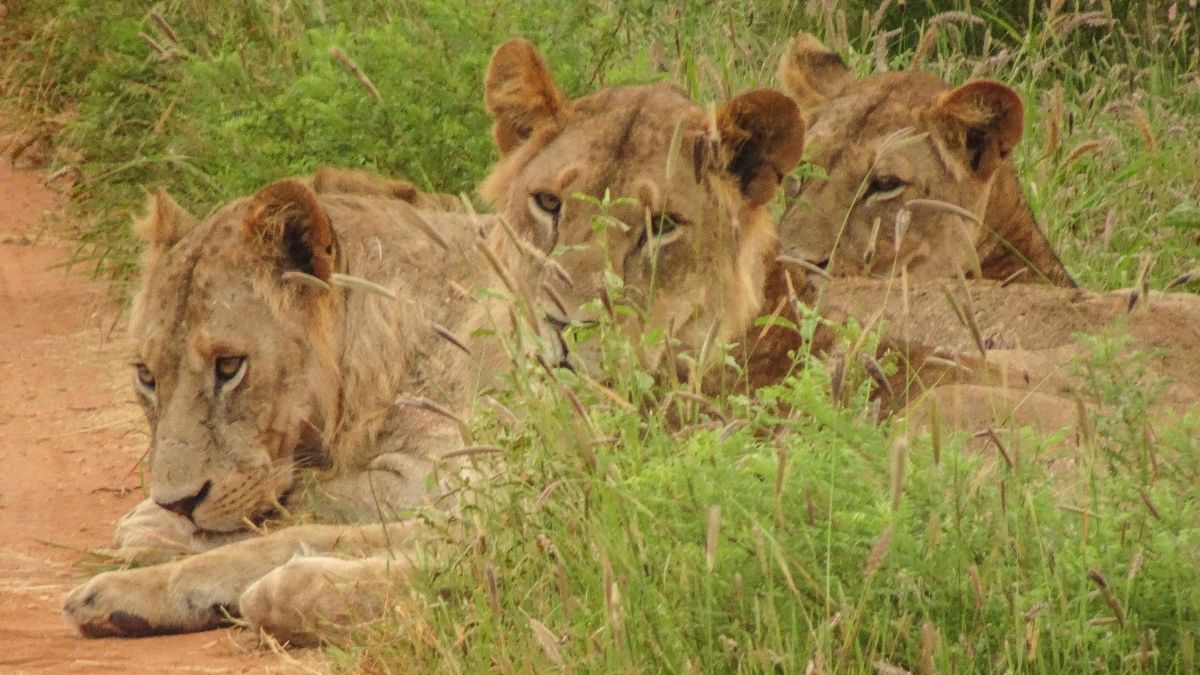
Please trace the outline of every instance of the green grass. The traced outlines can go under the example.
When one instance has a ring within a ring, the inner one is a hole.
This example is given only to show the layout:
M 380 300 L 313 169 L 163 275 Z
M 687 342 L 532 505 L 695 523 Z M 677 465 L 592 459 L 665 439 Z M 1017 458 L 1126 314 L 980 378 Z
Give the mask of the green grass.
M 848 9 L 826 14 L 821 3 L 774 0 L 759 3 L 498 1 L 483 12 L 464 2 L 377 2 L 252 0 L 244 3 L 180 0 L 159 3 L 68 1 L 18 4 L 8 11 L 0 50 L 7 58 L 2 83 L 26 113 L 66 120 L 62 162 L 83 170 L 74 201 L 87 223 L 80 255 L 120 279 L 131 272 L 137 249 L 126 224 L 143 205 L 145 190 L 163 185 L 198 214 L 281 175 L 305 173 L 322 163 L 361 166 L 408 177 L 427 189 L 470 192 L 494 157 L 481 98 L 481 78 L 492 47 L 511 35 L 526 35 L 544 49 L 564 90 L 576 96 L 599 86 L 674 77 L 707 101 L 748 86 L 771 83 L 778 51 L 799 30 L 814 30 L 846 55 L 857 71 L 906 66 L 932 16 L 959 3 L 910 2 L 879 13 Z M 1165 7 L 1116 2 L 1116 25 L 1079 24 L 1070 1 L 1053 17 L 1038 3 L 1010 1 L 979 10 L 976 21 L 943 15 L 924 65 L 955 83 L 978 73 L 1013 84 L 1029 104 L 1027 135 L 1016 154 L 1033 208 L 1077 277 L 1088 287 L 1115 288 L 1133 284 L 1143 251 L 1155 255 L 1150 277 L 1158 287 L 1191 268 L 1200 250 L 1200 195 L 1195 138 L 1200 134 L 1200 44 L 1194 16 L 1181 9 L 1172 20 Z M 329 55 L 331 46 L 341 47 L 379 88 L 381 104 Z M 153 7 L 170 32 L 147 14 Z
M 841 409 L 830 403 L 828 376 L 815 362 L 781 385 L 762 390 L 754 402 L 736 397 L 703 412 L 631 367 L 629 346 L 609 335 L 612 389 L 628 406 L 568 373 L 518 369 L 497 395 L 506 412 L 482 404 L 474 424 L 475 440 L 506 447 L 504 466 L 481 465 L 494 479 L 476 493 L 463 517 L 466 533 L 447 534 L 430 547 L 431 565 L 393 618 L 330 650 L 336 665 L 390 672 L 806 672 L 870 672 L 880 663 L 918 672 L 1002 672 L 1191 673 L 1196 669 L 1194 646 L 1200 621 L 1200 523 L 1196 521 L 1197 417 L 1183 420 L 1153 442 L 1142 434 L 1146 402 L 1110 388 L 1129 364 L 1113 360 L 1115 342 L 1093 341 L 1089 390 L 1112 407 L 1084 448 L 1068 451 L 1053 446 L 1061 439 L 1024 434 L 1004 448 L 1010 460 L 958 438 L 907 435 L 902 426 L 875 427 L 862 421 L 869 408 L 863 388 Z
M 328 650 L 338 666 L 381 671 L 796 672 L 885 672 L 889 665 L 916 672 L 1195 673 L 1200 624 L 1199 418 L 1149 426 L 1153 393 L 1127 386 L 1130 363 L 1115 361 L 1114 338 L 1091 338 L 1088 391 L 1109 406 L 1082 449 L 1068 453 L 1029 433 L 1007 449 L 1013 464 L 958 437 L 907 436 L 903 426 L 868 424 L 869 404 L 861 392 L 843 407 L 830 403 L 826 372 L 817 364 L 751 400 L 733 398 L 702 414 L 634 368 L 614 368 L 613 391 L 631 405 L 623 407 L 566 373 L 518 370 L 495 397 L 523 422 L 511 429 L 487 406 L 475 417 L 475 440 L 506 447 L 506 469 L 466 516 L 467 531 L 430 544 L 434 563 L 412 591 L 416 608 Z M 493 46 L 515 34 L 529 36 L 546 52 L 558 81 L 573 96 L 603 85 L 674 78 L 704 101 L 771 80 L 779 50 L 793 34 L 810 29 L 843 52 L 857 72 L 906 67 L 937 12 L 979 3 L 910 1 L 903 7 L 843 3 L 828 13 L 821 2 L 499 2 L 484 7 L 460 1 L 164 1 L 64 2 L 12 4 L 0 30 L 3 85 L 21 114 L 66 120 L 59 161 L 83 172 L 73 196 L 82 223 L 80 257 L 120 281 L 132 271 L 137 249 L 127 227 L 148 189 L 163 185 L 199 215 L 280 175 L 305 173 L 322 162 L 374 168 L 440 191 L 471 190 L 494 158 L 481 99 L 481 75 Z M 1102 288 L 1130 286 L 1147 254 L 1154 288 L 1197 266 L 1200 246 L 1200 36 L 1184 1 L 1172 18 L 1165 3 L 1070 2 L 1052 17 L 1043 3 L 1020 1 L 979 4 L 976 21 L 944 15 L 924 66 L 955 83 L 982 74 L 1016 86 L 1028 105 L 1027 131 L 1016 157 L 1032 207 L 1081 284 Z M 342 48 L 379 88 L 381 104 L 329 54 Z M 1114 25 L 1075 25 L 1079 12 L 1112 6 Z M 618 361 L 629 345 L 605 345 Z M 146 14 L 153 7 L 170 31 Z

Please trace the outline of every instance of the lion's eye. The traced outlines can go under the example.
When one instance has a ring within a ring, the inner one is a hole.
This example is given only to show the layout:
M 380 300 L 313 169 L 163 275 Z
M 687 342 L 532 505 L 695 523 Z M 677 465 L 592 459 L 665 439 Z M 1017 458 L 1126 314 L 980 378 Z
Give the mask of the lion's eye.
M 215 380 L 218 388 L 236 386 L 243 376 L 245 371 L 246 359 L 242 356 L 224 356 L 216 358 L 214 369 Z
M 532 198 L 538 209 L 552 216 L 558 217 L 562 207 L 562 201 L 558 196 L 550 192 L 542 191 L 531 194 Z
M 900 191 L 904 187 L 905 183 L 900 179 L 893 175 L 876 175 L 872 179 L 868 186 L 865 196 L 892 196 Z
M 664 213 L 652 217 L 650 223 L 651 234 L 657 238 L 662 238 L 677 230 L 683 220 L 674 214 Z
M 135 364 L 137 382 L 140 386 L 149 391 L 154 391 L 156 384 L 155 378 L 151 370 L 144 363 Z

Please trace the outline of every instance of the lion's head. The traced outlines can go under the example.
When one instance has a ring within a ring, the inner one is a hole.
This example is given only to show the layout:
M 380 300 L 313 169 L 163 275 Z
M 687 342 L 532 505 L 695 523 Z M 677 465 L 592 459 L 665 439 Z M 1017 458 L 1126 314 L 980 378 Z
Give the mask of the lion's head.
M 1074 285 L 1030 213 L 1009 156 L 1023 134 L 1024 106 L 1018 94 L 999 82 L 980 80 L 952 88 L 934 76 L 919 72 L 887 72 L 856 81 L 839 57 L 808 33 L 795 38 L 782 58 L 778 78 L 801 106 L 809 126 L 808 144 L 814 170 L 795 187 L 793 204 L 780 223 L 780 237 L 785 253 L 824 266 L 833 274 L 888 276 L 905 268 L 914 276 L 932 277 L 958 274 L 998 279 L 1018 274 L 1021 280 Z
M 332 419 L 338 402 L 333 336 L 327 324 L 341 297 L 279 280 L 282 272 L 293 271 L 328 280 L 337 261 L 336 241 L 328 220 L 302 221 L 296 203 L 316 200 L 313 192 L 295 181 L 284 181 L 264 189 L 252 199 L 237 201 L 200 223 L 163 192 L 157 193 L 139 230 L 147 245 L 130 327 L 136 345 L 133 357 L 135 390 L 150 423 L 152 439 L 149 478 L 151 497 L 166 509 L 191 517 L 202 530 L 227 531 L 244 528 L 244 520 L 269 512 L 292 485 L 294 463 L 322 438 L 321 422 Z
M 761 303 L 764 258 L 774 250 L 776 232 L 766 208 L 784 176 L 799 162 L 805 130 L 797 106 L 781 93 L 765 89 L 744 93 L 712 111 L 695 105 L 682 90 L 666 84 L 614 87 L 571 101 L 555 86 L 543 57 L 527 42 L 515 39 L 497 49 L 486 78 L 486 104 L 494 119 L 493 134 L 501 157 L 480 192 L 508 222 L 562 266 L 572 279 L 552 289 L 561 299 L 562 320 L 584 325 L 596 317 L 582 308 L 614 284 L 622 287 L 624 298 L 640 309 L 637 316 L 618 316 L 621 327 L 636 335 L 642 330 L 667 331 L 680 341 L 682 350 L 697 350 L 706 339 L 730 339 L 747 324 Z M 650 357 L 655 366 L 661 353 Z

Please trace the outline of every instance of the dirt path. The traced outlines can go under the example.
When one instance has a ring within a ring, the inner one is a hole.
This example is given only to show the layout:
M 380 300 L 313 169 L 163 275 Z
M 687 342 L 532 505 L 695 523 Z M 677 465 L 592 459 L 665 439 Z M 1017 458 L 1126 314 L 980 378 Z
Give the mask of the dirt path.
M 257 647 L 257 640 L 243 631 L 224 630 L 192 635 L 133 640 L 85 640 L 74 635 L 58 614 L 65 593 L 88 575 L 80 565 L 84 550 L 108 546 L 113 522 L 140 499 L 137 463 L 146 447 L 145 426 L 128 385 L 128 349 L 115 307 L 106 298 L 104 285 L 57 267 L 68 259 L 72 245 L 54 236 L 53 216 L 61 211 L 61 200 L 41 185 L 38 173 L 16 170 L 0 159 L 0 547 L 0 672 L 116 672 L 129 673 L 202 672 L 207 673 L 296 672 L 302 667 Z M 316 661 L 314 654 L 300 657 L 311 666 Z

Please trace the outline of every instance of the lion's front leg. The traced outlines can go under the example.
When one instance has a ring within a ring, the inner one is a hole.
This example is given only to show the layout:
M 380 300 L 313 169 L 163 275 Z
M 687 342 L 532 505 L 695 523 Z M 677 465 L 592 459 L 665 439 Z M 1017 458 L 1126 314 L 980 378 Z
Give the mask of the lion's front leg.
M 406 548 L 419 523 L 395 523 L 390 525 L 358 526 L 309 525 L 289 528 L 261 537 L 231 544 L 184 559 L 151 567 L 102 573 L 71 592 L 64 605 L 65 618 L 86 637 L 137 636 L 207 630 L 221 625 L 227 616 L 240 616 L 239 599 L 250 586 L 273 570 L 282 566 L 298 553 L 314 552 L 365 555 Z

